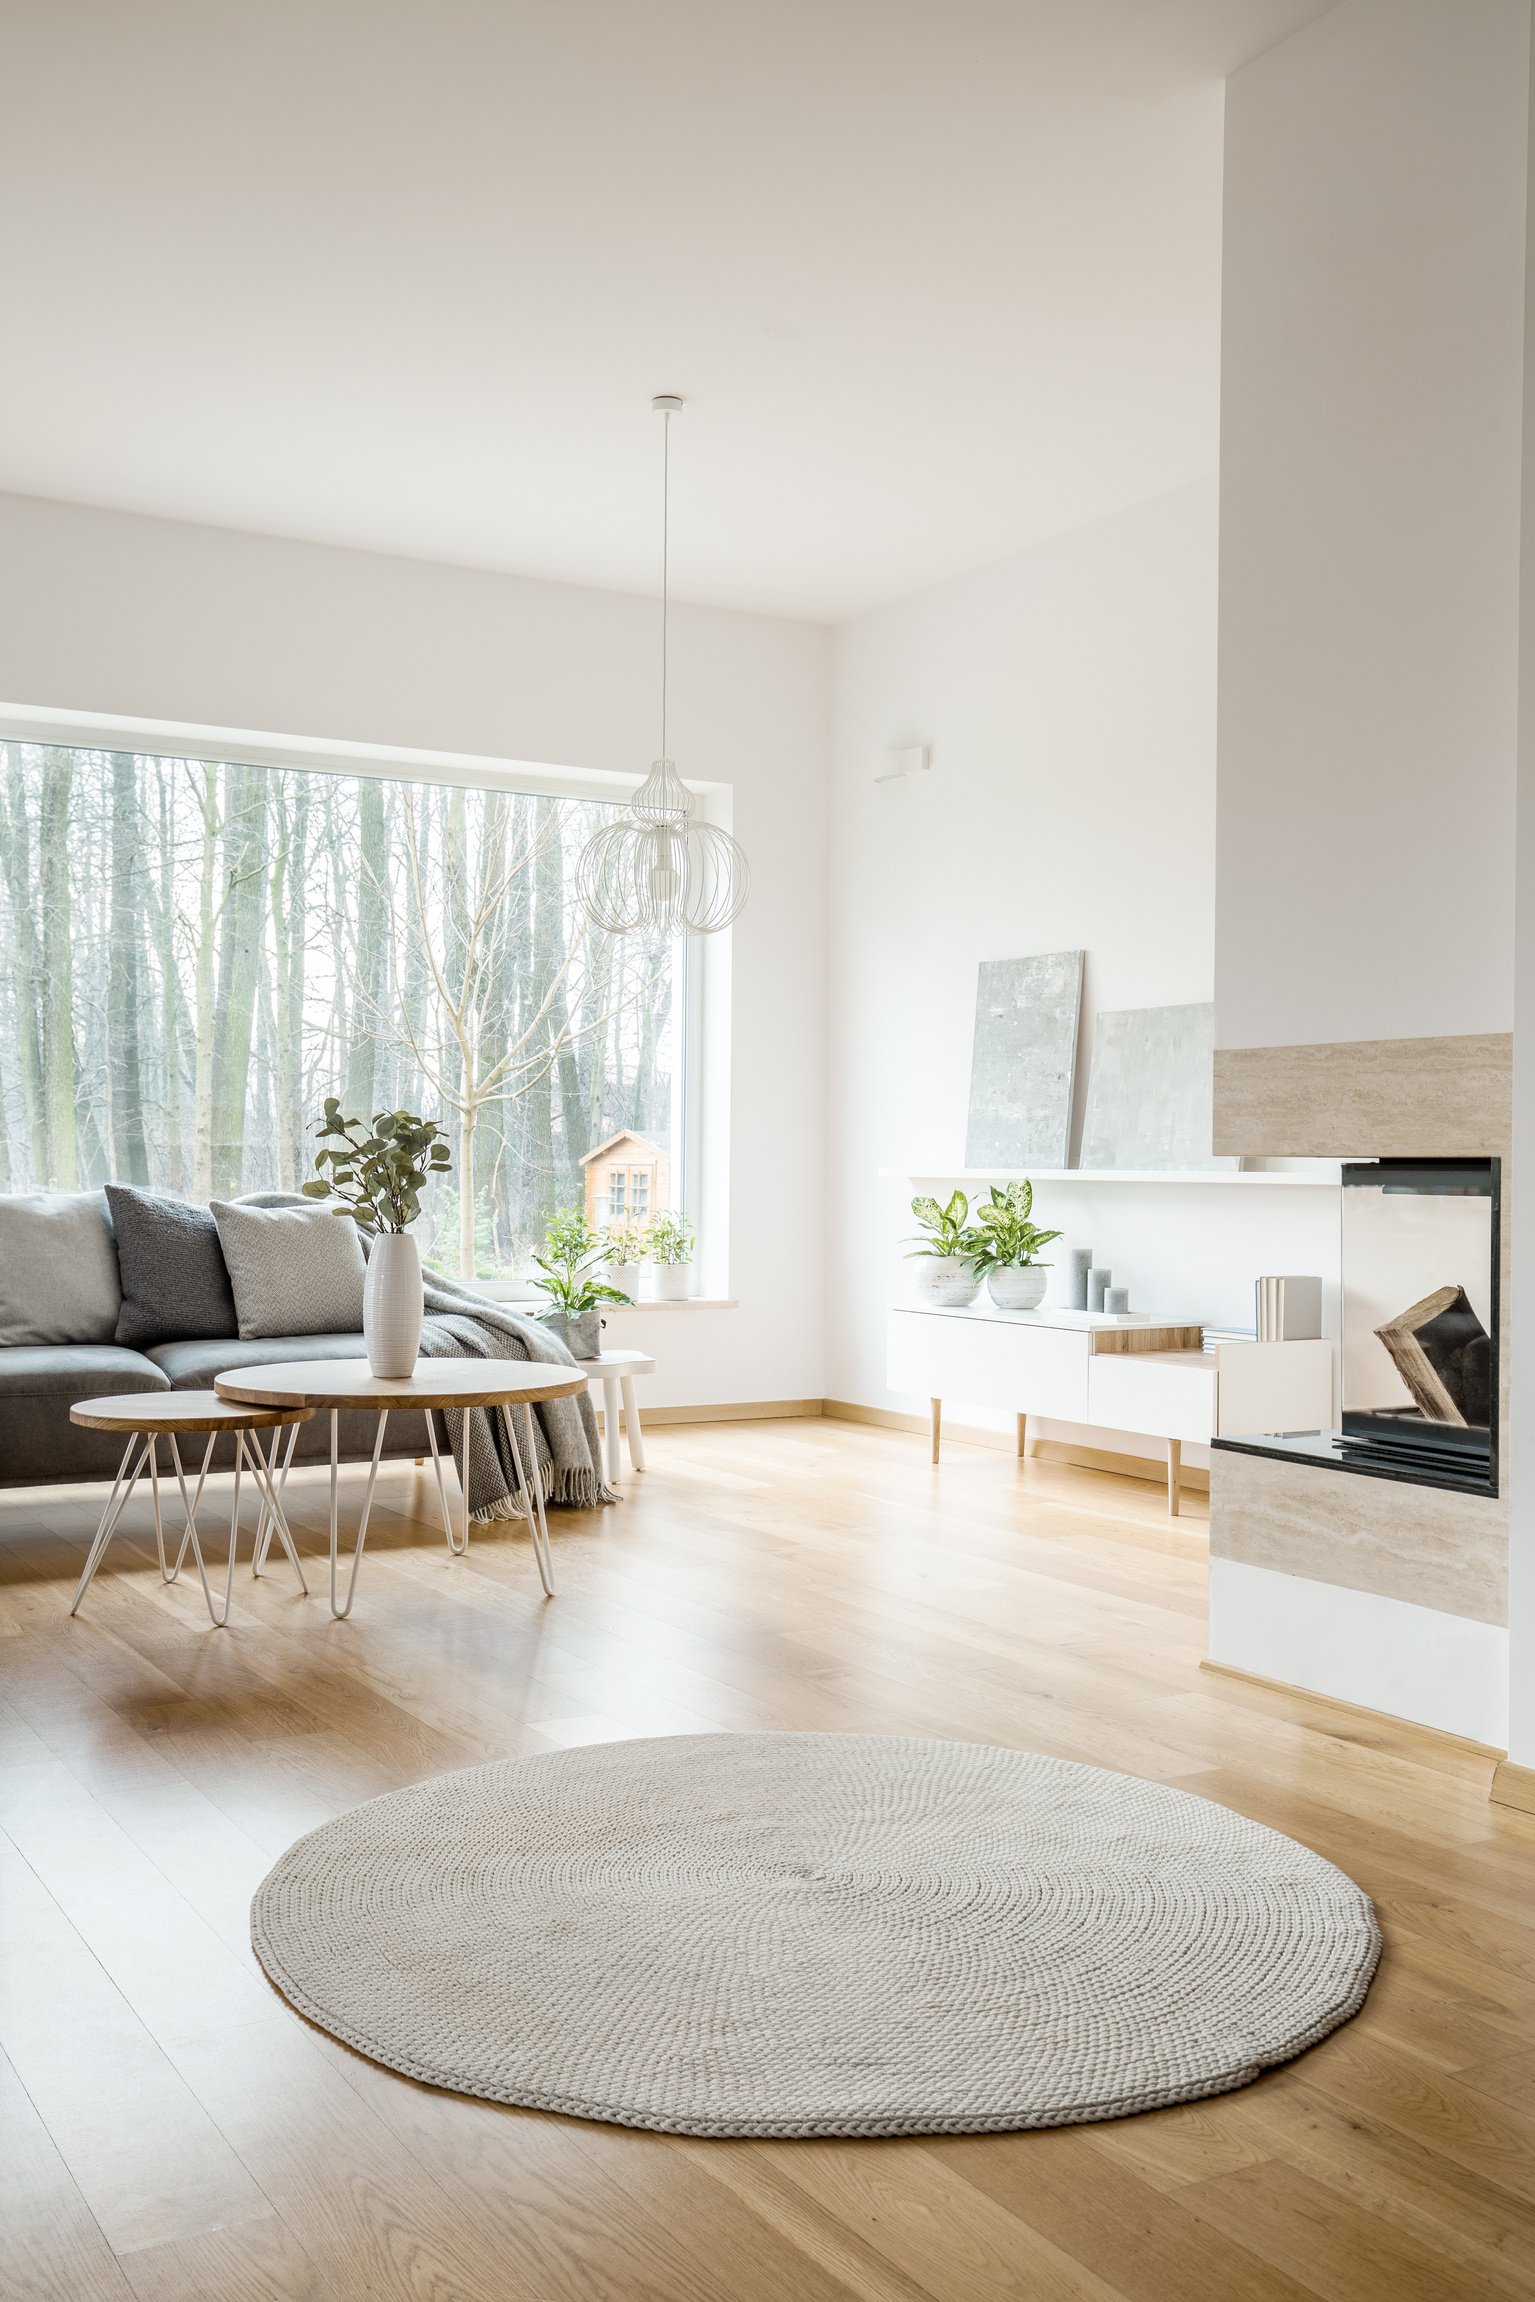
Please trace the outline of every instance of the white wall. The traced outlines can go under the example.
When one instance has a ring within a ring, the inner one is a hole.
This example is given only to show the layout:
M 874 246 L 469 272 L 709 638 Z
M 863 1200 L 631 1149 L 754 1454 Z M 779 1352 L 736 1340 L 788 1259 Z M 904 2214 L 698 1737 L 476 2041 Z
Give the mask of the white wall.
M 1228 83 L 1222 355 L 1220 754 L 1216 1001 L 1218 1045 L 1230 1047 L 1509 1030 L 1512 1023 L 1513 852 L 1528 0 L 1351 0 L 1245 68 Z
M 978 961 L 1079 945 L 1086 950 L 1084 1069 L 1095 1009 L 1207 1000 L 1213 987 L 1216 484 L 1212 477 L 842 627 L 836 638 L 830 928 L 829 1396 L 858 1403 L 911 1407 L 885 1390 L 884 1307 L 910 1288 L 898 1248 L 912 1186 L 879 1170 L 962 1166 Z M 1071 1185 L 1040 1188 L 1041 1219 L 1102 1250 L 1140 1308 L 1213 1320 L 1251 1319 L 1251 1281 L 1260 1269 L 1335 1271 L 1336 1194 Z M 924 742 L 933 750 L 930 772 L 916 781 L 874 785 L 885 749 Z
M 658 604 L 644 599 L 21 498 L 0 498 L 0 701 L 12 707 L 44 707 L 642 774 L 655 751 Z M 823 1392 L 821 1272 L 812 1246 L 822 1222 L 824 1087 L 824 841 L 829 639 L 820 626 L 682 606 L 672 620 L 672 749 L 684 773 L 733 787 L 735 830 L 752 861 L 753 896 L 733 935 L 729 1287 L 740 1309 L 624 1314 L 624 1336 L 662 1359 L 651 1395 L 658 1404 L 819 1397 Z
M 1233 1047 L 1508 1031 L 1514 1023 L 1514 917 L 1529 20 L 1528 0 L 1352 0 L 1247 67 L 1228 84 L 1224 262 L 1216 999 L 1218 1045 Z M 1227 1563 L 1211 1578 L 1211 1654 L 1242 1667 L 1496 1742 L 1506 1717 L 1505 1633 L 1400 1602 Z M 1517 1386 L 1525 1345 L 1515 1294 L 1515 1499 L 1523 1480 Z

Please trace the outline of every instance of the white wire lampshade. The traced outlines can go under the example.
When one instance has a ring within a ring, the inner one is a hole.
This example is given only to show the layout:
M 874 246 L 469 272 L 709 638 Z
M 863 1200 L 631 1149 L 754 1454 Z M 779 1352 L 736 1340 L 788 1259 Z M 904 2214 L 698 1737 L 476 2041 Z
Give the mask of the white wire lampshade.
M 599 928 L 619 936 L 652 930 L 669 935 L 715 933 L 730 925 L 742 910 L 750 888 L 745 853 L 726 831 L 696 816 L 696 796 L 682 782 L 671 760 L 658 760 L 628 808 L 614 822 L 595 833 L 582 850 L 577 869 L 578 896 L 587 915 Z

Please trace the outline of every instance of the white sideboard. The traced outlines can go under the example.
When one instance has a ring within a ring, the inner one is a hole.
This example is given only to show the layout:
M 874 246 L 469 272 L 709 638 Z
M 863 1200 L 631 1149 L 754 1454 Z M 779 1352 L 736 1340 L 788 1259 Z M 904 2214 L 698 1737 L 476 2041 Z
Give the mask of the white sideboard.
M 1167 1448 L 1169 1512 L 1178 1513 L 1182 1445 L 1219 1436 L 1327 1428 L 1333 1421 L 1333 1345 L 1326 1340 L 1282 1343 L 1222 1342 L 1213 1355 L 1203 1351 L 1198 1326 L 1066 1311 L 1002 1312 L 989 1307 L 897 1306 L 889 1312 L 887 1380 L 891 1389 L 930 1398 L 932 1461 L 939 1460 L 943 1399 L 1015 1414 L 1018 1454 L 1025 1453 L 1028 1415 L 1163 1438 Z

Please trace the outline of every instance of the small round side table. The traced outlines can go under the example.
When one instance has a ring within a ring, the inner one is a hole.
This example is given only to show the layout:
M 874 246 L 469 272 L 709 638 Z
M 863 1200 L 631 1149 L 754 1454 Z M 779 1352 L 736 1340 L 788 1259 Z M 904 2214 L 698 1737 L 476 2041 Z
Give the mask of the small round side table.
M 582 1394 L 589 1380 L 580 1367 L 495 1359 L 445 1357 L 420 1359 L 413 1377 L 397 1380 L 373 1377 L 366 1360 L 309 1361 L 240 1368 L 215 1376 L 219 1397 L 257 1406 L 320 1409 L 330 1412 L 330 1603 L 333 1616 L 345 1620 L 353 1604 L 389 1413 L 400 1410 L 425 1410 L 449 1545 L 460 1556 L 469 1539 L 469 1500 L 464 1492 L 461 1541 L 455 1542 L 446 1503 L 432 1414 L 481 1408 L 500 1412 L 545 1595 L 554 1596 L 554 1577 L 532 1411 L 535 1403 Z M 338 1414 L 352 1408 L 376 1411 L 378 1426 L 343 1599 L 339 1593 Z M 521 1438 L 513 1418 L 513 1407 L 521 1410 Z M 286 1460 L 278 1469 L 278 1492 L 286 1472 Z
M 263 1408 L 232 1403 L 209 1391 L 129 1394 L 92 1399 L 71 1406 L 71 1421 L 82 1426 L 128 1434 L 122 1462 L 92 1543 L 69 1613 L 75 1616 L 146 1466 L 152 1493 L 158 1559 L 163 1582 L 176 1581 L 190 1546 L 213 1625 L 225 1628 L 229 1619 L 238 1538 L 242 1471 L 248 1467 L 263 1505 L 255 1536 L 258 1552 L 270 1520 L 307 1596 L 307 1586 L 268 1461 L 254 1433 L 308 1421 L 314 1410 L 301 1407 Z M 197 1515 L 216 1440 L 225 1431 L 235 1436 L 234 1488 L 222 1612 L 215 1605 L 197 1529 Z M 184 1512 L 184 1530 L 174 1565 L 168 1568 L 159 1489 L 158 1440 L 168 1439 Z M 181 1435 L 208 1434 L 202 1465 L 190 1500 L 178 1442 Z

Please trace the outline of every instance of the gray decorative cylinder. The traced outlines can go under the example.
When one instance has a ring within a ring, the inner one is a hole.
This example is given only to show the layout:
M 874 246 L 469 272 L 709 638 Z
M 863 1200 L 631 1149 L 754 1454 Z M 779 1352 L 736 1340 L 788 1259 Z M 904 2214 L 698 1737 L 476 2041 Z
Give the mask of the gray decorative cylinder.
M 1101 1313 L 1104 1309 L 1106 1291 L 1112 1276 L 1110 1267 L 1095 1267 L 1090 1268 L 1088 1276 L 1088 1308 L 1090 1312 Z
M 363 1309 L 364 1338 L 370 1373 L 379 1380 L 406 1380 L 415 1372 L 423 1318 L 423 1288 L 419 1255 L 414 1237 L 404 1231 L 379 1233 L 370 1245 L 364 1288 Z
M 1069 1251 L 1070 1276 L 1068 1302 L 1070 1308 L 1085 1311 L 1088 1307 L 1088 1277 L 1092 1262 L 1092 1248 L 1074 1248 Z
M 1129 1291 L 1128 1286 L 1106 1287 L 1104 1307 L 1106 1312 L 1112 1315 L 1127 1315 L 1129 1311 Z

